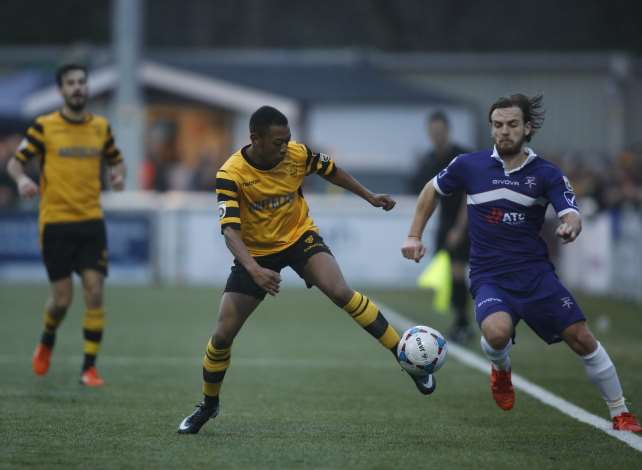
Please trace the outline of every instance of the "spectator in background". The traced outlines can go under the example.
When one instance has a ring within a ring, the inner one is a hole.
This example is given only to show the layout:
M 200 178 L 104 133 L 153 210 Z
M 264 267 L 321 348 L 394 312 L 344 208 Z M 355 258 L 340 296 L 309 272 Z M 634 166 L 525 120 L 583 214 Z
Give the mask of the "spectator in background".
M 469 251 L 469 243 L 466 222 L 466 201 L 463 192 L 459 192 L 449 198 L 443 198 L 435 242 L 435 252 L 446 249 L 451 259 L 452 293 L 451 303 L 455 316 L 453 324 L 448 333 L 449 339 L 456 342 L 465 342 L 473 338 L 474 333 L 470 325 L 468 313 L 468 294 L 465 280 Z M 465 149 L 450 141 L 450 124 L 446 114 L 441 111 L 437 111 L 430 115 L 427 122 L 427 133 L 433 147 L 421 160 L 410 182 L 410 189 L 415 194 L 419 194 L 425 185 L 429 181 L 442 171 L 457 155 L 468 153 Z
M 0 139 L 0 209 L 12 207 L 18 202 L 18 195 L 17 188 L 13 180 L 7 172 L 6 166 L 18 146 L 22 136 L 16 135 L 12 135 Z

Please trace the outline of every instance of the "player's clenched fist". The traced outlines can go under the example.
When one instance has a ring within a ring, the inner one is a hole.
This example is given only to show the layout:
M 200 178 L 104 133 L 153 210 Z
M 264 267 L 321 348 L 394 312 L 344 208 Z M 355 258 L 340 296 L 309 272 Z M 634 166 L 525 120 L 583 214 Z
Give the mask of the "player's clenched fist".
M 415 237 L 407 237 L 407 238 L 402 246 L 401 251 L 404 258 L 414 260 L 415 262 L 419 262 L 426 252 L 426 249 L 421 240 Z
M 18 179 L 18 184 L 17 184 L 19 193 L 22 197 L 30 199 L 38 194 L 38 188 L 32 179 L 25 175 Z

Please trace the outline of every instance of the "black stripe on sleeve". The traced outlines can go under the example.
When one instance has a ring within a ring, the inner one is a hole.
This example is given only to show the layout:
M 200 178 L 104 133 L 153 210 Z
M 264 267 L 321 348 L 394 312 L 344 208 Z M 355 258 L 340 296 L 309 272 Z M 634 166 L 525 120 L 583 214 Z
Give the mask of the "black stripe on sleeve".
M 216 188 L 219 189 L 235 192 L 239 192 L 236 184 L 234 181 L 227 179 L 220 178 L 216 178 Z
M 117 158 L 120 154 L 119 150 L 116 148 L 114 148 L 108 152 L 105 152 L 104 157 L 108 160 L 113 160 Z
M 332 176 L 336 173 L 337 169 L 336 163 L 335 163 L 332 168 L 329 174 L 324 176 L 327 178 Z
M 35 122 L 34 122 L 32 126 L 36 131 L 42 134 L 44 134 L 44 128 L 41 123 Z
M 30 160 L 35 157 L 35 154 L 32 152 L 27 148 L 24 148 L 15 155 L 24 157 L 24 160 Z
M 44 154 L 45 150 L 45 148 L 43 142 L 35 137 L 31 135 L 27 134 L 26 137 L 27 141 L 37 149 L 39 153 Z
M 225 213 L 225 218 L 230 217 L 236 217 L 240 218 L 240 208 L 236 207 L 227 207 Z
M 307 153 L 306 164 L 306 168 L 308 168 L 308 166 L 310 163 L 313 156 L 313 154 L 311 150 L 306 146 L 305 147 Z
M 318 172 L 318 168 L 319 155 L 317 154 L 313 154 L 310 165 L 309 174 L 313 173 Z
M 221 233 L 223 233 L 226 228 L 229 227 L 239 231 L 241 230 L 241 224 L 239 223 L 224 223 L 226 224 L 221 224 Z
M 239 199 L 227 195 L 222 193 L 217 193 L 217 198 L 218 202 L 223 202 L 231 200 L 233 200 L 235 201 Z
M 105 143 L 103 147 L 103 149 L 107 150 L 108 149 L 112 146 L 113 146 L 115 142 L 113 137 L 110 137 Z

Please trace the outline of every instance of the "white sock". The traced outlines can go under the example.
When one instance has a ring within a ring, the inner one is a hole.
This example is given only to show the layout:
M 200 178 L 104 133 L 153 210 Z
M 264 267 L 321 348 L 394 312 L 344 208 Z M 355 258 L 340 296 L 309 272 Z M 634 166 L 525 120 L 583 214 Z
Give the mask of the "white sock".
M 587 376 L 590 381 L 597 386 L 609 409 L 611 417 L 617 416 L 624 412 L 628 412 L 625 402 L 621 385 L 614 365 L 606 351 L 598 341 L 598 346 L 596 350 L 586 356 L 582 356 Z
M 511 364 L 509 352 L 512 347 L 512 341 L 509 339 L 506 345 L 502 349 L 498 350 L 494 349 L 486 340 L 482 335 L 480 342 L 482 350 L 486 356 L 491 362 L 494 368 L 501 371 L 507 371 L 511 369 Z

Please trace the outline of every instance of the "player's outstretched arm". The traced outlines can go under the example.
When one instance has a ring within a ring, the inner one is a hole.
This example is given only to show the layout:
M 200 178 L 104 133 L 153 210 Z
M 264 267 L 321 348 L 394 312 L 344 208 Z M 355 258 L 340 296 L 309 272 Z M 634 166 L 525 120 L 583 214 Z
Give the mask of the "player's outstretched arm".
M 395 206 L 396 202 L 389 194 L 374 194 L 366 188 L 347 172 L 335 165 L 335 171 L 329 176 L 323 178 L 336 185 L 344 188 L 368 201 L 368 202 L 375 207 L 380 207 L 387 211 L 391 210 Z
M 419 262 L 425 254 L 426 249 L 421 240 L 427 222 L 436 208 L 439 200 L 437 191 L 435 189 L 431 180 L 425 185 L 418 198 L 415 212 L 408 235 L 401 249 L 403 257 Z
M 28 199 L 32 198 L 38 194 L 38 187 L 34 181 L 25 174 L 23 165 L 19 160 L 14 157 L 12 157 L 7 165 L 7 171 L 16 183 L 20 196 Z
M 565 244 L 572 242 L 578 237 L 582 229 L 581 218 L 578 212 L 573 211 L 565 214 L 560 217 L 561 223 L 556 230 L 556 235 L 562 239 L 562 243 Z
M 263 267 L 259 265 L 256 261 L 250 254 L 241 236 L 241 232 L 231 227 L 226 227 L 223 231 L 227 247 L 236 259 L 248 272 L 256 284 L 263 289 L 269 294 L 273 296 L 279 292 L 281 277 L 279 273 Z
M 121 162 L 109 167 L 109 173 L 110 183 L 112 190 L 119 191 L 124 190 L 124 186 L 126 171 L 125 163 L 121 161 Z

